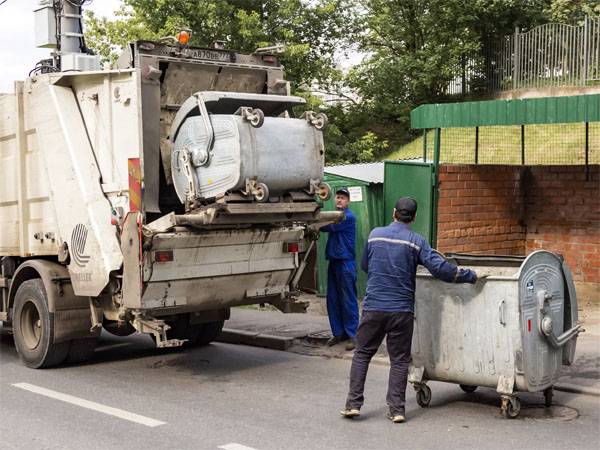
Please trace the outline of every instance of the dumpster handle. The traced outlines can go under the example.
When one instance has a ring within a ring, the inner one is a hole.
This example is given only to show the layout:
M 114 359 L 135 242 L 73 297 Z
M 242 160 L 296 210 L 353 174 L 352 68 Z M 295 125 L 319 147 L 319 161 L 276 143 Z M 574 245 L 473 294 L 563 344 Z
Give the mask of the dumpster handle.
M 504 307 L 505 303 L 504 299 L 500 301 L 498 309 L 499 313 L 499 321 L 502 326 L 506 325 L 505 316 L 505 309 Z
M 545 291 L 538 291 L 538 303 L 540 306 L 540 315 L 539 330 L 547 339 L 553 348 L 559 348 L 563 346 L 572 339 L 578 336 L 580 332 L 584 331 L 580 325 L 577 325 L 566 331 L 557 337 L 553 331 L 553 321 L 551 317 L 547 315 L 547 302 L 553 298 L 553 295 Z
M 557 337 L 554 333 L 552 329 L 553 327 L 553 323 L 551 318 L 547 316 L 544 316 L 541 321 L 540 325 L 540 329 L 543 335 L 547 338 L 551 345 L 555 348 L 559 348 L 563 346 L 572 339 L 578 336 L 579 333 L 583 331 L 580 324 L 564 332 L 559 336 Z

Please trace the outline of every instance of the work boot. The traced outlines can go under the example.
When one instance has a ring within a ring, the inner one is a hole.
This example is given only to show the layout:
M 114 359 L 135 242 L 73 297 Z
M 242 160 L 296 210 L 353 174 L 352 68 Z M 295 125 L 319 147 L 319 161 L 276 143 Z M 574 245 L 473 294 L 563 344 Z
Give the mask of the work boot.
M 351 338 L 347 343 L 345 349 L 347 350 L 345 351 L 350 351 L 354 350 L 356 346 L 356 342 L 354 338 Z
M 346 418 L 350 418 L 358 417 L 360 414 L 360 410 L 355 408 L 347 408 L 339 412 L 341 415 Z
M 326 343 L 326 345 L 330 347 L 339 344 L 341 341 L 342 343 L 342 337 L 338 336 L 332 336 Z
M 405 422 L 406 419 L 404 414 L 395 414 L 389 413 L 388 418 L 389 419 L 394 423 L 401 423 Z

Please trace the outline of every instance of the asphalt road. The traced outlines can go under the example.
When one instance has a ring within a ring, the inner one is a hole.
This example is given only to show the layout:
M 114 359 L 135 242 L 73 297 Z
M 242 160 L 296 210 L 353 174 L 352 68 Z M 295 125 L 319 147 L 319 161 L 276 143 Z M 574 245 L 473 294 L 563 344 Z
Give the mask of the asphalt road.
M 398 449 L 511 448 L 560 449 L 597 448 L 600 441 L 600 398 L 557 392 L 552 416 L 541 419 L 543 397 L 539 394 L 522 394 L 523 410 L 519 419 L 507 420 L 499 416 L 499 397 L 492 389 L 480 389 L 472 394 L 465 394 L 455 385 L 430 383 L 434 396 L 429 408 L 419 408 L 411 388 L 408 394 L 407 424 L 393 424 L 386 419 L 385 392 L 387 381 L 387 366 L 371 366 L 367 383 L 366 401 L 361 418 L 350 421 L 339 416 L 346 392 L 349 361 L 310 356 L 243 346 L 215 344 L 200 349 L 161 351 L 153 348 L 148 337 L 135 336 L 127 338 L 104 338 L 94 360 L 88 364 L 45 370 L 30 370 L 21 365 L 11 339 L 4 337 L 0 344 L 0 449 L 149 449 L 219 449 L 231 450 L 258 449 Z

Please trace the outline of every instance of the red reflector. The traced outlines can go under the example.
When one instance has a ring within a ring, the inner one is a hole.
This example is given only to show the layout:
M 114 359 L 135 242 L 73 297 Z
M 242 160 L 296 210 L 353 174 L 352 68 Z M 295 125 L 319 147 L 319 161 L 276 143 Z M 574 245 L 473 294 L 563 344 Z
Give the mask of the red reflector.
M 156 251 L 154 254 L 156 263 L 157 262 L 161 262 L 161 263 L 174 261 L 173 260 L 173 251 Z
M 531 332 L 531 319 L 528 319 L 528 332 Z
M 296 242 L 288 242 L 287 245 L 286 251 L 289 253 L 298 253 L 299 251 L 299 244 Z

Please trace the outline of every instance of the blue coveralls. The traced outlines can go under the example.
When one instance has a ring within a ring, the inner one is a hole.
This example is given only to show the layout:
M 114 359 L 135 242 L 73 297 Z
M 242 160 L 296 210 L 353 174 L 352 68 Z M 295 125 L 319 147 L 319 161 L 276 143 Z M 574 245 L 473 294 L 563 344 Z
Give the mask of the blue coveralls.
M 329 320 L 333 336 L 338 337 L 348 336 L 351 340 L 355 337 L 359 319 L 356 286 L 355 242 L 356 228 L 356 218 L 349 209 L 345 209 L 345 219 L 339 223 L 325 226 L 320 230 L 329 233 L 326 251 L 326 257 L 329 261 L 328 270 L 327 305 Z

